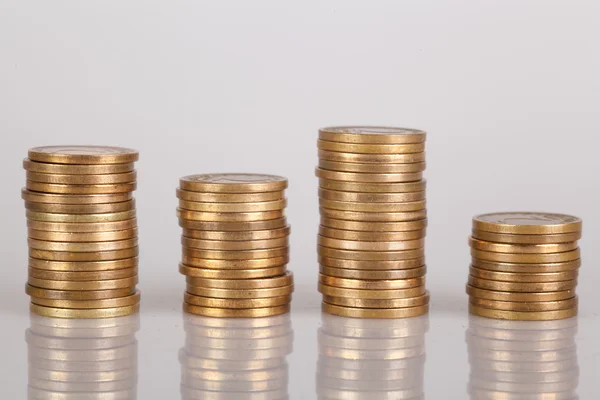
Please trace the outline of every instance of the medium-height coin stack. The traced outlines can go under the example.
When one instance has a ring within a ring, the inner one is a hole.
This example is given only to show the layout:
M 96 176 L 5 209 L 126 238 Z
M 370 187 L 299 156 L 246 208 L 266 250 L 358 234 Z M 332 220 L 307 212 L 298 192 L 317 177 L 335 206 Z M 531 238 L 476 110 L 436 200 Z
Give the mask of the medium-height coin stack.
M 428 312 L 429 295 L 425 288 L 425 272 L 424 244 L 426 224 L 425 181 L 422 177 L 425 166 L 425 132 L 411 129 L 380 127 L 333 127 L 319 130 L 319 164 L 316 173 L 320 183 L 319 196 L 321 219 L 318 240 L 318 251 L 320 268 L 319 289 L 323 296 L 323 311 L 336 315 L 361 318 L 400 318 L 421 315 Z
M 470 316 L 466 338 L 471 371 L 468 388 L 471 400 L 490 399 L 520 400 L 527 399 L 578 399 L 579 371 L 577 348 L 575 338 L 577 331 L 577 318 L 555 321 L 504 321 Z
M 289 312 L 294 276 L 286 270 L 289 259 L 288 239 L 290 231 L 284 212 L 287 203 L 284 192 L 288 184 L 287 179 L 278 176 L 254 174 L 202 174 L 181 178 L 177 195 L 179 202 L 177 213 L 183 232 L 182 240 L 183 254 L 179 272 L 186 276 L 187 288 L 184 298 L 184 310 L 193 314 L 216 317 L 265 317 Z
M 139 308 L 140 293 L 135 289 L 138 282 L 138 253 L 136 212 L 133 192 L 136 187 L 136 174 L 133 163 L 138 160 L 138 152 L 130 149 L 114 147 L 86 146 L 50 146 L 31 149 L 23 165 L 27 172 L 26 188 L 21 192 L 25 203 L 28 229 L 29 261 L 29 277 L 26 291 L 31 297 L 31 312 L 45 316 L 67 318 L 99 318 L 123 316 L 137 312 Z
M 577 315 L 578 299 L 575 293 L 579 268 L 581 264 L 579 247 L 577 242 L 581 237 L 582 220 L 569 215 L 525 212 L 509 212 L 479 215 L 473 218 L 473 231 L 470 240 L 472 260 L 467 288 L 467 292 L 470 297 L 469 312 L 483 317 L 513 320 L 553 320 L 567 318 Z
M 253 319 L 225 319 L 197 316 L 187 314 L 184 325 L 186 333 L 185 347 L 180 350 L 179 357 L 181 368 L 181 400 L 225 399 L 246 400 L 266 399 L 271 400 L 289 400 L 288 385 L 288 366 L 286 358 L 293 350 L 293 331 L 289 314 Z

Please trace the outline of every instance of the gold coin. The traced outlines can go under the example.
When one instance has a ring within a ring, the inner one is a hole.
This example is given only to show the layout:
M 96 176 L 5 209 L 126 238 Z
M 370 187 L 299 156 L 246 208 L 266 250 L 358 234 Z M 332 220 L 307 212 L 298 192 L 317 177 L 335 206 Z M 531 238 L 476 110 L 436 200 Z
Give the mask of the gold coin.
M 136 181 L 137 175 L 135 171 L 118 174 L 83 175 L 57 174 L 50 174 L 27 171 L 26 176 L 29 181 L 54 184 L 77 185 L 117 184 L 120 183 L 130 183 Z
M 118 231 L 137 228 L 137 221 L 136 217 L 131 219 L 122 221 L 94 223 L 59 223 L 27 220 L 27 227 L 34 230 L 54 232 L 77 233 L 88 233 L 107 232 Z
M 132 306 L 117 307 L 113 308 L 91 309 L 69 309 L 45 307 L 34 304 L 30 304 L 30 311 L 35 314 L 55 318 L 84 318 L 88 319 L 93 318 L 110 318 L 130 315 L 139 312 L 139 303 Z
M 269 192 L 281 191 L 287 188 L 288 184 L 288 180 L 283 177 L 273 175 L 238 173 L 222 173 L 218 174 L 202 174 L 186 176 L 180 179 L 180 189 L 196 192 L 223 193 L 246 193 Z
M 285 217 L 276 219 L 263 221 L 239 222 L 222 222 L 194 221 L 180 218 L 179 223 L 182 228 L 197 230 L 214 231 L 255 231 L 277 229 L 287 227 L 287 219 Z
M 401 212 L 359 212 L 335 210 L 319 207 L 321 217 L 353 221 L 370 222 L 401 222 L 414 221 L 424 219 L 427 217 L 427 213 L 425 209 L 417 211 Z
M 289 225 L 282 228 L 266 230 L 252 231 L 228 232 L 210 231 L 206 231 L 187 229 L 183 229 L 183 236 L 185 237 L 202 240 L 219 241 L 225 240 L 226 241 L 244 241 L 269 240 L 281 238 L 285 238 L 290 235 L 291 229 Z
M 412 231 L 398 232 L 378 232 L 354 231 L 329 228 L 321 225 L 319 228 L 319 235 L 329 238 L 341 240 L 372 242 L 377 242 L 412 241 L 422 239 L 424 240 L 427 231 L 424 229 Z
M 183 308 L 184 312 L 190 313 L 196 315 L 227 318 L 249 318 L 266 317 L 278 315 L 286 313 L 290 311 L 290 306 L 287 305 L 272 307 L 241 309 L 213 308 L 196 306 L 184 303 Z
M 29 238 L 28 243 L 29 247 L 40 250 L 66 252 L 92 252 L 113 251 L 133 248 L 137 246 L 138 242 L 137 238 L 118 241 L 106 242 L 94 242 L 90 243 L 72 242 L 43 241 Z
M 582 235 L 581 232 L 573 232 L 575 233 L 540 235 L 504 234 L 488 232 L 477 230 L 473 230 L 472 234 L 473 238 L 491 242 L 513 244 L 549 244 L 562 243 L 575 242 L 580 239 Z
M 503 282 L 477 278 L 472 276 L 469 276 L 468 284 L 478 288 L 494 291 L 517 292 L 525 292 L 529 293 L 544 292 L 555 292 L 575 289 L 577 282 L 576 280 L 556 282 L 531 282 L 527 283 L 515 282 Z
M 73 146 L 48 146 L 32 148 L 28 152 L 30 160 L 37 162 L 63 164 L 119 164 L 135 162 L 139 159 L 139 153 L 134 150 L 120 147 L 98 146 Z
M 60 214 L 37 212 L 26 210 L 26 216 L 29 220 L 45 222 L 76 223 L 94 223 L 111 222 L 128 220 L 136 217 L 136 211 L 134 210 L 114 213 L 96 214 Z
M 398 251 L 418 249 L 424 247 L 424 239 L 404 241 L 385 242 L 363 241 L 352 241 L 329 238 L 319 235 L 318 239 L 318 243 L 320 246 L 338 249 L 348 250 L 369 251 Z
M 418 297 L 424 295 L 426 292 L 425 286 L 422 286 L 405 289 L 377 290 L 354 289 L 335 287 L 319 283 L 318 286 L 319 292 L 327 296 L 348 298 L 367 299 L 400 299 Z
M 44 280 L 67 281 L 88 281 L 111 280 L 127 278 L 136 276 L 138 271 L 137 267 L 105 271 L 85 271 L 81 272 L 77 271 L 51 271 L 29 267 L 29 277 Z
M 289 241 L 287 237 L 267 240 L 243 241 L 203 240 L 188 238 L 184 236 L 181 241 L 182 245 L 187 248 L 210 250 L 223 250 L 227 251 L 248 250 L 268 249 L 275 248 L 286 247 L 289 245 Z
M 349 172 L 333 171 L 316 168 L 315 172 L 317 177 L 323 179 L 327 179 L 336 181 L 353 182 L 378 183 L 396 183 L 420 181 L 424 175 L 420 172 L 416 173 L 375 173 L 371 174 L 367 173 L 359 173 Z
M 245 222 L 262 221 L 279 219 L 284 217 L 284 211 L 281 210 L 261 212 L 235 213 L 219 213 L 203 212 L 189 211 L 181 209 L 177 209 L 177 217 L 183 219 L 195 221 L 222 222 Z
M 580 258 L 580 251 L 578 248 L 575 250 L 559 253 L 537 254 L 522 254 L 500 253 L 490 252 L 473 249 L 471 249 L 471 253 L 472 257 L 488 261 L 514 263 L 554 263 L 572 261 Z
M 417 268 L 425 265 L 425 258 L 421 257 L 413 259 L 392 261 L 369 261 L 349 260 L 341 259 L 319 256 L 318 259 L 319 264 L 331 267 L 347 269 L 370 270 L 401 270 Z
M 139 259 L 135 257 L 117 260 L 107 261 L 81 262 L 72 262 L 52 261 L 29 258 L 29 266 L 32 268 L 41 269 L 51 271 L 61 271 L 82 272 L 105 271 L 122 269 L 137 268 Z
M 231 260 L 209 259 L 196 258 L 189 256 L 184 253 L 182 256 L 182 264 L 191 267 L 212 269 L 219 270 L 229 270 L 252 269 L 260 269 L 283 266 L 289 262 L 289 257 L 288 255 L 263 259 Z
M 529 312 L 507 311 L 488 309 L 469 304 L 469 313 L 483 317 L 508 320 L 539 321 L 553 320 L 570 318 L 576 316 L 578 311 L 577 306 L 570 309 L 553 311 Z
M 426 163 L 422 162 L 405 164 L 385 164 L 363 163 L 354 163 L 340 162 L 325 160 L 319 160 L 319 168 L 326 170 L 333 171 L 374 174 L 381 173 L 403 173 L 401 174 L 423 172 L 426 168 Z
M 242 290 L 236 289 L 222 289 L 198 287 L 188 284 L 186 286 L 186 291 L 191 294 L 202 297 L 206 297 L 228 299 L 244 299 L 267 298 L 286 296 L 291 295 L 294 289 L 294 285 L 273 288 L 253 289 L 246 289 Z
M 377 203 L 400 203 L 420 201 L 427 199 L 425 190 L 402 193 L 367 193 L 338 191 L 319 188 L 318 193 L 320 199 L 342 202 Z
M 572 271 L 577 270 L 581 265 L 581 259 L 560 263 L 543 263 L 529 264 L 507 263 L 490 262 L 477 259 L 472 259 L 472 266 L 482 269 L 499 272 L 522 273 L 548 273 Z
M 467 285 L 467 294 L 470 296 L 483 299 L 499 301 L 526 302 L 541 302 L 565 300 L 575 296 L 575 290 L 571 289 L 557 292 L 553 292 L 523 293 L 488 290 L 482 289 L 469 285 Z
M 289 304 L 291 301 L 291 296 L 283 296 L 271 298 L 247 299 L 224 299 L 201 297 L 186 293 L 184 295 L 184 303 L 201 307 L 234 309 L 239 309 L 262 308 L 279 306 Z
M 516 244 L 509 244 L 495 243 L 477 240 L 478 239 L 469 238 L 469 245 L 473 248 L 479 250 L 491 252 L 525 254 L 558 253 L 576 250 L 578 247 L 577 242 L 560 243 L 552 244 L 528 244 L 524 245 Z
M 183 201 L 207 203 L 245 203 L 268 202 L 284 199 L 285 197 L 283 190 L 269 192 L 249 193 L 212 193 L 188 191 L 178 188 L 176 191 L 176 197 Z
M 563 281 L 576 280 L 578 276 L 578 270 L 552 273 L 520 273 L 498 272 L 471 267 L 470 270 L 470 275 L 483 279 L 507 282 L 520 282 L 524 283 L 531 282 L 558 282 Z
M 134 171 L 134 162 L 118 164 L 76 165 L 54 164 L 37 162 L 27 159 L 23 159 L 23 168 L 30 172 L 49 174 L 74 175 L 92 175 L 115 174 L 120 174 Z
M 562 214 L 527 212 L 505 212 L 479 215 L 473 218 L 473 229 L 496 233 L 509 234 L 559 234 L 580 232 L 582 227 L 582 220 L 576 217 Z
M 56 300 L 41 298 L 31 298 L 31 302 L 40 306 L 55 308 L 70 309 L 97 309 L 112 308 L 132 306 L 138 304 L 140 301 L 140 292 L 136 291 L 134 294 L 124 297 L 95 300 Z
M 400 154 L 376 154 L 341 152 L 323 150 L 319 149 L 318 154 L 319 159 L 331 161 L 355 163 L 366 163 L 389 164 L 398 164 L 424 162 L 426 158 L 425 152 Z
M 327 257 L 351 260 L 368 261 L 393 261 L 413 259 L 417 258 L 424 257 L 424 250 L 423 248 L 411 250 L 399 251 L 387 251 L 383 252 L 371 251 L 354 251 L 334 249 L 320 246 L 318 246 L 318 254 L 323 257 Z
M 354 202 L 336 201 L 320 199 L 319 204 L 321 208 L 346 211 L 361 212 L 385 212 L 383 213 L 392 212 L 403 212 L 424 210 L 426 207 L 426 201 L 422 201 L 399 203 L 364 203 Z
M 253 279 L 211 279 L 190 277 L 186 277 L 187 284 L 198 287 L 207 288 L 238 290 L 255 289 L 274 288 L 294 285 L 293 284 L 293 275 L 290 271 L 285 274 L 276 277 Z
M 109 242 L 135 238 L 138 236 L 138 232 L 137 228 L 133 228 L 119 231 L 88 233 L 51 232 L 32 229 L 28 229 L 28 237 L 34 239 L 55 242 L 71 242 L 75 243 L 80 242 Z
M 37 203 L 62 204 L 81 205 L 102 204 L 126 202 L 127 201 L 132 200 L 133 196 L 131 192 L 126 193 L 108 194 L 75 195 L 61 194 L 55 194 L 32 192 L 23 187 L 21 194 L 22 199 L 28 202 Z
M 424 191 L 426 187 L 426 181 L 424 180 L 414 182 L 394 183 L 375 183 L 353 182 L 348 182 L 325 179 L 319 179 L 320 188 L 333 191 L 341 191 L 367 193 L 378 193 L 382 194 L 393 193 L 403 193 Z
M 474 298 L 470 298 L 470 304 L 479 307 L 496 310 L 526 312 L 534 312 L 555 311 L 559 310 L 570 309 L 578 305 L 578 297 L 573 297 L 573 298 L 565 300 L 545 302 L 513 302 L 497 301 Z
M 81 253 L 63 252 L 39 250 L 30 248 L 29 251 L 29 257 L 43 260 L 56 261 L 67 261 L 71 262 L 84 261 L 109 261 L 137 257 L 139 252 L 138 246 L 133 248 L 113 251 L 97 252 Z
M 330 218 L 321 215 L 321 225 L 330 228 L 341 230 L 375 232 L 384 232 L 388 233 L 395 232 L 402 232 L 420 230 L 427 228 L 427 219 L 425 218 L 414 221 L 395 222 L 365 221 L 353 221 Z
M 208 279 L 252 279 L 273 277 L 285 274 L 286 270 L 286 265 L 268 268 L 249 269 L 229 270 L 225 270 L 191 267 L 181 264 L 179 266 L 179 272 L 184 275 L 192 277 Z
M 135 209 L 135 200 L 130 200 L 125 202 L 104 204 L 79 205 L 59 204 L 38 203 L 32 202 L 25 202 L 25 208 L 31 211 L 47 213 L 72 214 L 94 214 L 111 213 L 127 211 Z
M 192 202 L 181 200 L 179 202 L 179 208 L 185 210 L 200 212 L 219 213 L 248 213 L 284 210 L 287 205 L 287 199 L 281 199 L 273 201 L 266 202 L 246 203 L 208 203 Z
M 39 298 L 59 300 L 98 300 L 123 297 L 131 295 L 135 293 L 135 287 L 131 287 L 112 290 L 89 290 L 79 291 L 57 290 L 44 289 L 32 286 L 28 284 L 26 287 L 26 294 L 32 297 Z
M 119 289 L 133 287 L 138 283 L 138 279 L 137 275 L 132 277 L 112 280 L 94 281 L 57 281 L 33 278 L 31 277 L 28 278 L 28 284 L 38 288 L 69 291 L 95 291 Z
M 319 129 L 319 139 L 333 142 L 352 143 L 375 144 L 404 144 L 421 143 L 426 140 L 426 132 L 414 129 L 396 127 L 376 126 L 338 126 L 334 127 L 328 127 Z
M 381 309 L 357 308 L 346 307 L 323 303 L 322 306 L 322 311 L 330 314 L 352 318 L 372 318 L 376 319 L 391 318 L 406 318 L 420 316 L 428 313 L 429 309 L 429 305 L 403 308 Z
M 327 276 L 351 279 L 366 280 L 391 280 L 416 278 L 425 276 L 426 272 L 426 266 L 411 269 L 399 270 L 361 270 L 336 268 L 325 266 L 320 266 L 320 273 Z
M 425 143 L 399 144 L 359 144 L 349 143 L 333 142 L 322 140 L 317 140 L 317 147 L 319 150 L 348 153 L 369 154 L 390 154 L 394 155 L 399 154 L 421 153 L 425 151 Z
M 132 192 L 136 190 L 137 186 L 136 182 L 130 183 L 109 184 L 87 185 L 50 184 L 46 183 L 36 182 L 28 180 L 26 183 L 26 189 L 32 191 L 53 194 L 68 194 L 77 195 L 100 194 L 114 194 Z
M 412 298 L 394 299 L 372 299 L 352 298 L 325 296 L 323 296 L 323 302 L 329 304 L 345 307 L 356 308 L 379 309 L 394 309 L 421 306 L 429 304 L 429 291 L 424 295 Z
M 410 279 L 382 280 L 362 280 L 341 278 L 319 274 L 319 283 L 329 286 L 352 289 L 365 290 L 386 290 L 407 289 L 425 285 L 425 277 L 414 278 Z
M 193 258 L 224 260 L 237 260 L 260 259 L 288 256 L 289 252 L 289 247 L 283 247 L 270 249 L 254 250 L 227 251 L 209 250 L 201 250 L 182 247 L 182 252 L 187 256 Z

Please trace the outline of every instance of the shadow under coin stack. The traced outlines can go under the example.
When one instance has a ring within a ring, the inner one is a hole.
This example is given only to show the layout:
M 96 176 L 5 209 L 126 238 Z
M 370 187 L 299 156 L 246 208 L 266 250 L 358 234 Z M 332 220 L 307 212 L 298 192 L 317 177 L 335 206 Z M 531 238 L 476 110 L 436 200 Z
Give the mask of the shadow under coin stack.
M 511 320 L 554 320 L 568 318 L 577 315 L 578 299 L 575 293 L 579 268 L 581 264 L 579 247 L 577 242 L 581 237 L 582 220 L 569 215 L 525 212 L 509 212 L 479 215 L 473 218 L 473 232 L 469 241 L 471 248 L 472 261 L 467 289 L 470 300 L 469 308 L 471 313 L 484 317 Z
M 132 192 L 136 189 L 136 174 L 133 163 L 138 160 L 138 152 L 127 148 L 91 146 L 50 146 L 31 149 L 23 165 L 27 172 L 27 184 L 21 195 L 25 202 L 28 230 L 29 260 L 29 277 L 26 291 L 31 297 L 31 312 L 45 316 L 63 318 L 102 318 L 128 315 L 139 311 L 140 293 L 135 289 L 138 282 L 138 251 L 136 210 Z
M 400 318 L 418 316 L 428 312 L 429 295 L 425 288 L 425 268 L 424 246 L 427 221 L 425 194 L 426 182 L 422 178 L 425 167 L 425 132 L 411 129 L 383 127 L 332 127 L 319 130 L 319 166 L 315 172 L 319 180 L 319 197 L 321 220 L 318 239 L 318 250 L 320 269 L 319 290 L 323 295 L 323 311 L 341 316 L 361 318 Z
M 289 314 L 256 319 L 226 319 L 197 316 L 188 314 L 185 318 L 184 325 L 186 333 L 185 347 L 180 350 L 179 357 L 181 368 L 181 400 L 227 399 L 236 400 L 289 400 L 288 385 L 288 366 L 286 358 L 293 350 L 293 331 Z
M 180 272 L 186 276 L 187 288 L 184 298 L 184 311 L 194 314 L 213 317 L 266 317 L 289 312 L 293 285 L 293 274 L 286 269 L 289 258 L 288 238 L 291 231 L 284 213 L 287 202 L 283 191 L 289 186 L 286 178 L 271 175 L 249 174 L 202 174 L 181 178 L 177 195 L 179 202 L 177 213 L 183 232 L 182 240 L 183 252 Z

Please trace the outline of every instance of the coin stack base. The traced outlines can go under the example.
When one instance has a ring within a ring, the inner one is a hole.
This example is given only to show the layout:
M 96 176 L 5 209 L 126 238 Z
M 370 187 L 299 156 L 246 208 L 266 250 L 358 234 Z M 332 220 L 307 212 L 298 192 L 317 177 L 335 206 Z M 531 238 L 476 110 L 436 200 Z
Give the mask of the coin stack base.
M 495 319 L 540 321 L 565 319 L 577 315 L 578 307 L 578 298 L 575 291 L 577 284 L 578 270 L 581 264 L 579 247 L 576 241 L 581 238 L 581 220 L 570 215 L 524 212 L 496 213 L 477 216 L 473 219 L 473 231 L 469 241 L 471 249 L 472 260 L 467 288 L 469 299 L 469 309 L 472 314 Z
M 182 231 L 182 261 L 178 269 L 186 278 L 187 287 L 183 307 L 185 312 L 202 316 L 235 318 L 268 317 L 289 312 L 293 285 L 293 274 L 286 269 L 289 258 L 289 238 L 290 230 L 284 212 L 287 202 L 284 193 L 288 183 L 285 178 L 269 175 L 247 174 L 206 174 L 188 176 L 181 179 L 177 195 L 179 202 L 177 213 Z
M 61 318 L 109 318 L 129 315 L 139 311 L 140 293 L 135 289 L 138 282 L 138 237 L 135 202 L 133 195 L 137 183 L 134 163 L 139 158 L 136 151 L 124 148 L 92 146 L 50 146 L 31 149 L 23 164 L 27 174 L 26 186 L 22 191 L 27 216 L 29 255 L 28 283 L 25 291 L 31 298 L 30 311 L 43 316 Z
M 323 295 L 322 311 L 335 315 L 357 318 L 401 318 L 418 316 L 428 312 L 429 295 L 425 288 L 425 276 L 426 272 L 424 252 L 425 231 L 427 226 L 425 192 L 426 184 L 422 177 L 425 166 L 425 131 L 400 128 L 360 126 L 323 128 L 318 133 L 319 165 L 315 173 L 319 180 L 319 197 L 321 220 L 318 239 L 318 251 L 320 268 L 319 290 Z

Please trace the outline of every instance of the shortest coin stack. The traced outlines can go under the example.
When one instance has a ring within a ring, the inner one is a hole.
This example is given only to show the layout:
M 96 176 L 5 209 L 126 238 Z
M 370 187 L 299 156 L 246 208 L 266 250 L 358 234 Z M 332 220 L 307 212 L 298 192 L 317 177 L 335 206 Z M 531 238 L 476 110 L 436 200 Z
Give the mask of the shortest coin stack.
M 182 231 L 182 261 L 179 267 L 181 273 L 186 276 L 187 288 L 184 298 L 184 311 L 194 314 L 213 317 L 266 317 L 289 312 L 293 285 L 293 274 L 286 269 L 289 258 L 289 239 L 290 229 L 284 213 L 287 202 L 284 192 L 288 184 L 287 179 L 278 176 L 254 174 L 202 174 L 181 178 L 177 195 L 179 202 L 177 213 Z
M 581 219 L 569 215 L 526 212 L 509 212 L 479 215 L 473 218 L 473 231 L 469 241 L 471 249 L 472 260 L 467 288 L 467 292 L 470 297 L 469 311 L 473 314 L 490 318 L 513 320 L 554 320 L 568 318 L 577 315 L 578 299 L 575 293 L 579 268 L 581 264 L 580 251 L 577 242 L 581 237 Z

